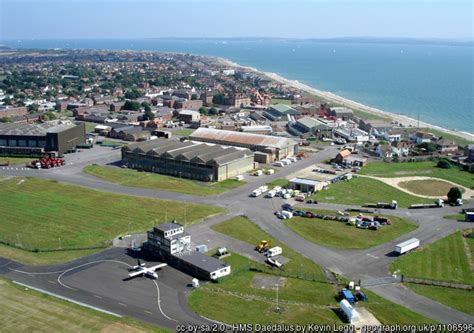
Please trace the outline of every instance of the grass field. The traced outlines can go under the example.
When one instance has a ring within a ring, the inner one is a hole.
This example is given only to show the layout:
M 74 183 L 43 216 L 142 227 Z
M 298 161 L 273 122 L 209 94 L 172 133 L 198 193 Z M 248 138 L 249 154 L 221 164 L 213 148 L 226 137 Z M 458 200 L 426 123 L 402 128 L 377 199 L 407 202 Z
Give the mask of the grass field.
M 119 318 L 76 305 L 32 290 L 25 290 L 25 288 L 14 284 L 5 280 L 0 280 L 0 307 L 2 311 L 0 310 L 1 332 L 69 332 L 73 333 L 80 332 L 128 332 L 132 333 L 145 332 L 167 332 L 166 330 L 126 318 Z
M 9 259 L 29 265 L 49 265 L 62 263 L 67 262 L 86 256 L 93 254 L 101 249 L 77 250 L 51 251 L 52 252 L 34 252 L 17 248 L 11 246 L 5 245 L 0 243 L 0 257 L 9 258 Z
M 437 180 L 413 180 L 399 183 L 399 186 L 413 193 L 426 196 L 434 196 L 445 197 L 449 191 L 454 185 L 443 181 Z M 461 188 L 461 191 L 464 192 L 464 188 Z
M 390 122 L 391 119 L 389 117 L 385 117 L 381 115 L 378 115 L 367 112 L 361 110 L 353 109 L 354 113 L 354 115 L 362 119 L 367 120 L 373 120 L 371 121 L 378 120 Z
M 157 224 L 163 223 L 172 219 L 182 222 L 186 218 L 187 224 L 196 223 L 207 216 L 221 213 L 225 210 L 218 207 L 121 195 L 96 191 L 52 181 L 30 178 L 12 178 L 1 181 L 0 192 L 0 209 L 2 216 L 0 227 L 0 236 L 2 241 L 15 244 L 19 244 L 28 249 L 76 248 L 108 245 L 111 239 L 120 234 L 130 232 L 142 232 Z
M 230 277 L 217 284 L 205 284 L 199 289 L 193 291 L 189 299 L 190 306 L 198 313 L 212 319 L 230 323 L 258 323 L 262 324 L 277 323 L 300 323 L 339 324 L 343 323 L 335 311 L 338 307 L 336 297 L 336 291 L 331 284 L 288 278 L 283 286 L 279 287 L 279 305 L 281 312 L 277 314 L 275 301 L 276 290 L 255 285 L 254 278 L 275 278 L 272 274 L 264 274 L 241 269 L 249 266 L 249 259 L 233 254 L 225 260 L 232 265 L 233 272 Z M 431 322 L 431 320 L 368 292 L 369 300 L 359 305 L 369 309 L 383 324 L 405 324 L 412 323 L 416 324 Z M 262 264 L 252 263 L 253 266 Z M 291 304 L 296 301 L 300 304 Z
M 289 182 L 289 180 L 283 178 L 279 178 L 267 183 L 267 185 L 274 186 L 279 186 L 284 187 L 288 186 Z
M 119 147 L 124 145 L 125 143 L 117 141 L 111 140 L 99 140 L 101 139 L 97 140 L 97 144 L 101 145 L 102 146 Z
M 442 131 L 434 129 L 420 129 L 420 130 L 432 133 L 437 136 L 439 137 L 443 137 L 443 139 L 450 140 L 454 141 L 460 145 L 466 145 L 472 143 L 474 143 L 473 141 L 467 140 L 459 136 L 451 134 L 446 133 Z
M 310 218 L 297 217 L 282 221 L 285 225 L 308 240 L 315 243 L 326 246 L 340 248 L 365 249 L 387 242 L 413 230 L 416 229 L 416 225 L 412 222 L 396 216 L 392 216 L 384 215 L 392 221 L 392 225 L 387 225 L 376 231 L 365 229 L 360 229 L 342 222 Z M 321 214 L 336 215 L 336 211 L 329 211 L 314 209 L 302 209 L 300 210 L 316 212 Z
M 445 218 L 453 220 L 461 221 L 465 221 L 465 214 L 459 213 L 457 214 L 447 215 L 443 217 Z
M 180 130 L 176 130 L 172 132 L 173 135 L 182 136 L 188 136 L 194 132 L 194 130 L 192 129 L 182 129 Z
M 220 194 L 229 190 L 245 184 L 245 182 L 232 179 L 213 183 L 203 182 L 164 175 L 148 172 L 141 172 L 131 169 L 124 169 L 113 167 L 95 165 L 91 165 L 84 168 L 84 172 L 110 182 L 126 186 L 154 189 L 155 190 L 163 190 L 188 194 L 204 196 Z
M 421 198 L 413 196 L 375 179 L 361 177 L 357 177 L 348 182 L 342 181 L 329 185 L 329 190 L 323 190 L 314 194 L 312 198 L 316 199 L 322 202 L 343 204 L 362 205 L 366 203 L 381 202 L 379 201 L 390 202 L 393 200 L 397 200 L 399 207 L 405 208 L 414 203 L 432 203 L 433 200 Z
M 457 167 L 453 166 L 449 169 L 444 169 L 436 167 L 437 162 L 429 161 L 425 161 L 423 162 L 410 162 L 400 163 L 374 162 L 370 163 L 362 169 L 360 173 L 366 175 L 370 175 L 380 177 L 396 177 L 419 176 L 425 176 L 443 179 L 450 181 L 469 188 L 474 188 L 474 174 L 464 171 L 459 170 Z
M 86 122 L 85 121 L 86 133 L 94 132 L 95 128 L 98 124 L 94 123 Z
M 469 291 L 458 289 L 449 288 L 443 287 L 433 286 L 414 284 L 408 283 L 407 286 L 414 291 L 419 294 L 432 299 L 438 302 L 446 305 L 450 307 L 469 314 L 474 317 L 474 291 Z
M 457 232 L 432 244 L 425 246 L 421 249 L 406 255 L 395 261 L 390 267 L 390 272 L 398 271 L 402 274 L 408 277 L 448 281 L 457 283 L 474 284 L 474 280 L 464 246 L 461 233 Z M 474 246 L 474 239 L 467 239 L 471 252 Z
M 282 247 L 283 255 L 288 258 L 291 259 L 289 263 L 285 265 L 285 272 L 307 277 L 308 278 L 325 281 L 325 277 L 320 267 L 308 259 L 272 238 L 271 236 L 262 230 L 260 228 L 245 217 L 236 217 L 227 221 L 211 226 L 212 229 L 216 231 L 237 239 L 247 242 L 250 248 L 254 248 L 262 240 L 273 240 L 273 246 L 278 246 Z
M 29 163 L 36 158 L 32 157 L 8 157 L 0 156 L 0 165 L 3 164 L 9 163 L 11 165 L 20 164 L 23 166 L 27 163 Z

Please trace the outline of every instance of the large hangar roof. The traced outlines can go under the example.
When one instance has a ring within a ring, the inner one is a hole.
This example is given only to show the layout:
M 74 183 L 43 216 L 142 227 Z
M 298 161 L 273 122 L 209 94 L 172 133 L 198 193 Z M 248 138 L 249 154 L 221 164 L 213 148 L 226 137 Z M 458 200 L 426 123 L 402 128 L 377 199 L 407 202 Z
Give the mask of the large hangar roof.
M 219 143 L 232 145 L 233 144 L 237 145 L 258 146 L 277 148 L 283 148 L 296 145 L 298 143 L 291 139 L 265 135 L 256 134 L 239 132 L 206 128 L 200 127 L 190 135 L 190 140 L 204 141 L 208 140 Z
M 162 139 L 158 139 L 149 141 L 133 143 L 122 148 L 123 151 L 130 152 L 134 154 L 151 155 L 170 160 L 185 161 L 199 164 L 212 165 L 224 165 L 234 160 L 251 156 L 253 157 L 254 153 L 248 149 L 244 148 L 226 147 L 220 145 L 186 141 L 182 142 L 178 140 Z

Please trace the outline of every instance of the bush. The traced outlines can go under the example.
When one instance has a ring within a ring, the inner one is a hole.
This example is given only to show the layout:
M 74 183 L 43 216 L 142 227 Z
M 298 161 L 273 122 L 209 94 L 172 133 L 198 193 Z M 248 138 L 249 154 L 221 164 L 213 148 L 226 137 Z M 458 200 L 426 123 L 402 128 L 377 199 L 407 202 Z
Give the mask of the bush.
M 456 203 L 457 199 L 462 199 L 462 194 L 461 190 L 457 187 L 452 187 L 449 191 L 447 195 L 449 204 L 450 203 Z
M 449 169 L 451 166 L 451 165 L 448 160 L 443 159 L 441 160 L 437 163 L 437 167 L 445 169 Z

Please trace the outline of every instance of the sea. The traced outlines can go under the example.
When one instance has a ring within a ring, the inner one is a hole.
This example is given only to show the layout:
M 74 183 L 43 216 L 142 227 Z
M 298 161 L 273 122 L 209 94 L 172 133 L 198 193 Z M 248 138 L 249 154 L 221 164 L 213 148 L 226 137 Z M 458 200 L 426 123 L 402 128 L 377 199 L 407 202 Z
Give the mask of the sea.
M 118 39 L 30 40 L 0 41 L 3 45 L 16 48 L 42 48 L 103 49 L 123 49 L 179 52 L 222 57 L 242 65 L 253 67 L 262 71 L 273 72 L 292 80 L 296 80 L 320 90 L 327 91 L 369 106 L 393 113 L 401 114 L 452 130 L 474 133 L 474 46 L 472 42 L 460 43 L 445 41 L 422 41 L 381 39 L 377 40 L 363 39 L 312 40 L 255 38 L 215 39 L 159 38 L 157 39 Z

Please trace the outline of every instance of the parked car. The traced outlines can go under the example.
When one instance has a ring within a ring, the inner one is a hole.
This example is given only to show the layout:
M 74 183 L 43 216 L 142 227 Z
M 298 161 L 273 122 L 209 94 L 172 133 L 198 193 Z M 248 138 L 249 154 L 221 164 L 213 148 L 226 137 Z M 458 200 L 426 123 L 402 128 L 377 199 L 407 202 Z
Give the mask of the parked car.
M 314 216 L 314 214 L 313 213 L 308 211 L 307 213 L 306 211 L 306 217 L 309 218 L 313 218 Z
M 308 204 L 318 204 L 318 201 L 313 199 L 310 199 L 305 202 Z
M 282 210 L 288 211 L 291 212 L 294 210 L 292 206 L 290 204 L 286 203 L 287 204 L 284 204 L 281 206 Z
M 300 216 L 304 217 L 306 216 L 306 212 L 298 210 L 294 211 L 293 210 L 293 215 L 296 216 Z

